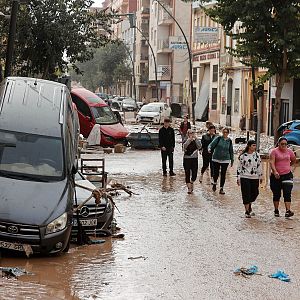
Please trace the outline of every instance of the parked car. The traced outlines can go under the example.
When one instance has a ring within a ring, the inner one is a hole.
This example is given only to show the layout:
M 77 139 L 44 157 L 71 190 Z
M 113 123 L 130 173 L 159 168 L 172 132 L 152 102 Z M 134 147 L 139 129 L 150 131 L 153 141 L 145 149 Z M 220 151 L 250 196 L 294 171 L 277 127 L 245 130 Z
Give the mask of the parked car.
M 300 120 L 294 120 L 282 124 L 278 129 L 279 136 L 280 135 L 281 135 L 287 138 L 288 144 L 299 145 L 300 145 Z
M 111 223 L 113 219 L 114 215 L 114 208 L 113 204 L 111 200 L 102 198 L 99 205 L 94 204 L 96 199 L 92 198 L 81 208 L 78 214 L 79 220 L 87 235 L 106 236 L 111 235 Z M 91 192 L 81 187 L 76 187 L 76 192 L 77 202 L 74 197 L 74 209 L 79 205 L 91 195 Z M 80 185 L 92 189 L 97 188 L 79 172 L 75 175 L 75 183 Z M 77 213 L 74 213 L 73 219 L 72 236 L 72 240 L 76 240 L 77 232 L 78 234 L 78 224 Z
M 77 107 L 80 125 L 80 132 L 83 136 L 87 138 L 95 124 L 100 124 L 101 136 L 101 146 L 112 146 L 119 143 L 127 144 L 126 137 L 128 133 L 127 129 L 121 124 L 119 122 L 115 115 L 107 104 L 95 94 L 83 88 L 76 88 L 71 91 L 72 100 L 73 100 Z
M 125 98 L 122 102 L 122 110 L 125 111 L 136 111 L 137 109 L 137 105 L 134 99 L 130 98 Z
M 0 210 L 0 248 L 37 253 L 52 254 L 68 251 L 72 224 L 74 185 L 74 175 L 77 171 L 78 127 L 76 120 L 76 115 L 68 89 L 65 85 L 55 82 L 31 78 L 9 77 L 2 82 L 0 92 L 0 189 L 1 193 Z
M 145 123 L 150 122 L 156 124 L 164 123 L 163 122 L 164 118 L 169 117 L 170 117 L 171 113 L 171 110 L 167 103 L 159 102 L 153 102 L 155 103 L 150 103 L 143 106 L 138 113 L 136 117 L 136 121 L 139 123 Z
M 111 104 L 111 108 L 115 109 L 119 111 L 123 110 L 122 109 L 122 101 L 117 100 L 113 99 L 112 98 Z
M 105 93 L 95 93 L 98 97 L 105 101 L 105 103 L 107 103 L 110 107 L 111 105 L 112 99 L 108 97 L 110 96 Z

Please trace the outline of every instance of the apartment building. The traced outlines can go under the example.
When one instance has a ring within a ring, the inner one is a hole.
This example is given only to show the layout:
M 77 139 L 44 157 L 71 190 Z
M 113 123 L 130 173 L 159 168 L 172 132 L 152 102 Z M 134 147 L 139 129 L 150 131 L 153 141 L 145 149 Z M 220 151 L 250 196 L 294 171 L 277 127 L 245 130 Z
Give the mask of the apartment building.
M 137 98 L 140 102 L 143 99 L 149 99 L 152 97 L 151 92 L 151 87 L 148 86 L 149 82 L 149 47 L 147 41 L 149 38 L 149 31 L 150 9 L 150 0 L 137 0 L 136 23 L 137 28 L 135 34 L 136 34 L 135 43 L 135 66 L 136 84 Z
M 199 120 L 205 120 L 209 119 L 213 122 L 220 122 L 220 80 L 219 76 L 220 44 L 222 33 L 221 27 L 217 23 L 212 21 L 205 13 L 199 2 L 193 2 L 193 36 L 192 41 L 193 63 L 193 74 L 194 92 L 196 100 L 195 107 L 195 118 Z M 203 5 L 208 8 L 215 4 L 213 0 Z
M 109 8 L 119 14 L 124 16 L 120 16 L 120 21 L 112 25 L 113 32 L 112 39 L 118 39 L 122 41 L 127 45 L 128 51 L 127 50 L 128 58 L 128 65 L 132 67 L 132 75 L 133 77 L 135 66 L 135 42 L 136 38 L 134 29 L 130 27 L 129 19 L 125 14 L 134 13 L 135 15 L 137 8 L 137 0 L 108 0 L 103 2 L 103 8 Z M 134 85 L 134 81 L 132 76 L 131 80 L 124 82 L 120 82 L 117 88 L 112 92 L 115 94 L 119 94 L 123 96 L 129 96 L 136 97 L 136 89 Z
M 183 38 L 181 31 L 169 14 L 164 10 L 162 6 L 174 17 L 181 26 L 186 36 L 190 39 L 191 25 L 192 7 L 192 3 L 185 3 L 180 0 L 161 0 L 159 1 L 152 1 L 150 9 L 150 16 L 149 41 L 154 51 L 157 69 L 157 78 L 159 90 L 159 100 L 165 101 L 169 103 L 183 103 L 183 86 L 184 80 L 189 70 L 189 66 L 188 53 L 186 48 L 176 50 L 170 49 L 170 40 L 182 40 Z M 149 79 L 152 97 L 156 100 L 155 66 L 154 60 L 149 51 Z

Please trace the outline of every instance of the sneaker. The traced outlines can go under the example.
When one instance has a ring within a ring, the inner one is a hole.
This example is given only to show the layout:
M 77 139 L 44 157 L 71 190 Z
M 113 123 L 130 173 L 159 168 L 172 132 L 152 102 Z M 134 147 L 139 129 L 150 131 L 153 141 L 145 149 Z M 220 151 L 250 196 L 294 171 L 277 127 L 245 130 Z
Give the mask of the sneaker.
M 200 183 L 202 183 L 203 179 L 203 174 L 201 174 L 199 180 Z
M 274 211 L 274 215 L 275 217 L 279 217 L 280 216 L 279 211 L 280 210 L 276 209 Z
M 252 210 L 251 206 L 249 210 L 250 216 L 255 216 L 255 214 Z
M 247 218 L 251 218 L 251 215 L 249 211 L 246 211 L 245 214 L 246 219 Z
M 175 176 L 177 175 L 173 172 L 170 172 L 169 175 L 171 176 Z
M 216 189 L 216 185 L 215 182 L 212 186 L 212 189 L 215 193 Z
M 286 218 L 291 217 L 294 215 L 294 212 L 293 212 L 289 210 L 287 210 L 285 214 L 285 216 Z
M 224 195 L 225 193 L 223 189 L 224 188 L 220 188 L 219 194 L 220 194 Z
M 163 172 L 163 176 L 167 176 L 167 172 Z

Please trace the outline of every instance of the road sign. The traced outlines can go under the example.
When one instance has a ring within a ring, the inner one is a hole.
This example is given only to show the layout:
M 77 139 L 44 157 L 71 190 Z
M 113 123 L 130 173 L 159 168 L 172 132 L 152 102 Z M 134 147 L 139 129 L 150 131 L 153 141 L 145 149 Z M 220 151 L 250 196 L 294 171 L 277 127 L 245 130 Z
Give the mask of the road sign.
M 217 27 L 203 27 L 199 26 L 194 28 L 194 42 L 205 43 L 210 43 L 217 42 L 219 38 L 219 31 Z

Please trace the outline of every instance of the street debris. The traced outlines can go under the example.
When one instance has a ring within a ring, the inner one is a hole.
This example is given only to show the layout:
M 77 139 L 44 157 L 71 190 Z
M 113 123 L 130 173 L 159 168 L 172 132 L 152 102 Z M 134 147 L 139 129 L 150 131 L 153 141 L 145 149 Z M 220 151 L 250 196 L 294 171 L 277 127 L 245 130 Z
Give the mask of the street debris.
M 25 270 L 18 267 L 0 267 L 1 276 L 3 277 L 10 278 L 16 278 L 22 275 L 26 275 L 31 274 Z
M 142 259 L 145 260 L 149 257 L 140 256 L 136 256 L 138 257 L 130 257 L 127 259 L 132 260 Z
M 279 269 L 278 271 L 277 269 L 277 272 L 270 275 L 268 276 L 271 278 L 275 278 L 280 280 L 281 281 L 286 282 L 290 282 L 290 279 L 289 275 L 284 272 L 284 271 Z
M 105 240 L 97 240 L 91 239 L 90 242 L 90 244 L 102 244 L 106 242 Z
M 243 267 L 236 269 L 234 272 L 235 275 L 240 275 L 246 278 L 248 278 L 252 275 L 263 275 L 256 272 L 258 272 L 258 267 L 254 265 L 250 266 L 249 268 Z

